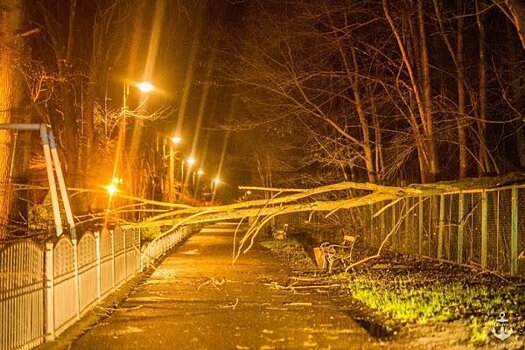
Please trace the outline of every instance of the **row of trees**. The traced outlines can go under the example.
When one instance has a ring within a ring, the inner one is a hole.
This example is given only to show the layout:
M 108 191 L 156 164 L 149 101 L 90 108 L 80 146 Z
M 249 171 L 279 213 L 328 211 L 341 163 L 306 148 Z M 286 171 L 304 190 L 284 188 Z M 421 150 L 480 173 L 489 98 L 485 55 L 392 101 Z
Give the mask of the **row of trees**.
M 162 109 L 152 106 L 155 101 L 152 96 L 148 110 L 136 90 L 122 91 L 133 80 L 151 80 L 167 89 L 184 87 L 170 85 L 170 81 L 181 81 L 187 59 L 185 50 L 175 52 L 174 47 L 189 47 L 192 39 L 186 35 L 195 31 L 196 22 L 187 15 L 199 7 L 195 3 L 137 0 L 76 0 L 58 1 L 36 0 L 0 0 L 0 123 L 45 123 L 51 125 L 57 139 L 68 186 L 79 189 L 102 189 L 115 174 L 114 165 L 119 153 L 121 166 L 117 175 L 124 178 L 129 193 L 145 197 L 152 197 L 153 179 L 160 174 L 162 150 L 162 137 L 168 128 L 173 128 L 177 121 L 169 120 L 177 106 Z M 22 192 L 13 190 L 14 184 L 47 185 L 38 135 L 0 131 L 0 227 L 4 235 L 9 216 L 20 221 L 27 220 L 27 202 L 33 204 L 42 202 L 45 191 Z M 81 191 L 71 197 L 75 215 L 89 213 L 96 205 L 98 210 L 108 203 L 94 203 L 94 195 Z M 165 95 L 160 103 L 164 106 L 173 101 L 173 96 Z M 165 120 L 162 126 L 158 122 L 161 117 Z M 128 105 L 123 105 L 124 94 Z M 119 146 L 118 139 L 125 141 Z
M 238 90 L 244 109 L 241 118 L 230 126 L 243 131 L 238 139 L 254 156 L 264 186 L 279 182 L 325 183 L 346 179 L 383 183 L 432 182 L 442 180 L 505 173 L 525 166 L 524 102 L 525 86 L 525 57 L 523 29 L 523 3 L 516 1 L 460 0 L 448 2 L 426 0 L 376 1 L 361 0 L 349 2 L 281 2 L 265 1 L 250 5 L 246 12 L 242 32 L 238 33 L 234 54 L 229 55 L 230 77 L 245 88 Z M 259 142 L 242 142 L 262 133 L 268 134 Z

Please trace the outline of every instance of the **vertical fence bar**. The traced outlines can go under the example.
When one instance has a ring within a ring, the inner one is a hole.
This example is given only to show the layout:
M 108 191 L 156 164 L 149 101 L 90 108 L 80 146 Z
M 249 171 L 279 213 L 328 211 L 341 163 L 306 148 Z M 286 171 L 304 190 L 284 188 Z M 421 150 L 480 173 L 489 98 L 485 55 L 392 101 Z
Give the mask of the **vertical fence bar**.
M 481 259 L 480 263 L 482 268 L 485 269 L 487 265 L 487 261 L 488 239 L 487 222 L 488 212 L 488 202 L 487 193 L 484 189 L 481 194 Z
M 422 256 L 423 244 L 424 222 L 424 198 L 422 197 L 418 197 L 419 202 L 418 207 L 418 254 Z
M 437 254 L 437 258 L 440 259 L 443 257 L 443 239 L 444 227 L 445 205 L 445 197 L 444 195 L 440 195 L 439 211 L 438 232 L 438 241 Z
M 102 276 L 101 267 L 101 251 L 100 236 L 100 232 L 96 231 L 94 233 L 95 238 L 95 242 L 96 248 L 95 246 L 96 256 L 96 263 L 97 285 L 97 300 L 100 301 L 101 299 L 101 280 Z
M 75 309 L 76 307 L 76 320 L 80 319 L 80 287 L 81 289 L 80 282 L 79 268 L 78 255 L 78 243 L 76 238 L 72 238 L 74 239 L 71 239 L 73 245 L 74 271 L 75 298 L 76 302 Z
M 458 207 L 458 241 L 457 246 L 458 244 L 457 253 L 457 262 L 462 264 L 463 260 L 463 255 L 464 233 L 464 194 L 460 192 L 459 196 Z
M 46 243 L 45 260 L 45 269 L 46 291 L 46 341 L 51 341 L 55 339 L 54 310 L 54 270 L 53 243 L 50 242 Z
M 452 194 L 448 196 L 449 200 L 448 209 L 448 215 L 446 225 L 446 236 L 447 240 L 446 245 L 446 259 L 451 261 L 452 257 L 452 225 L 451 227 L 452 221 L 452 216 L 454 199 L 453 194 Z
M 122 230 L 123 238 L 123 245 L 124 251 L 123 249 L 124 263 L 124 276 L 125 276 L 124 280 L 127 280 L 128 278 L 127 256 L 127 247 L 126 242 L 127 230 Z
M 518 275 L 518 190 L 516 186 L 512 186 L 511 204 L 512 208 L 511 221 L 511 232 L 510 243 L 511 247 L 510 256 L 510 271 L 511 275 Z
M 112 256 L 111 260 L 111 264 L 112 284 L 112 290 L 115 290 L 116 282 L 116 273 L 115 268 L 116 270 L 115 257 L 115 230 L 110 230 L 109 232 L 111 235 L 111 252 Z
M 374 209 L 374 205 L 372 204 L 368 206 L 369 208 L 369 223 L 368 227 L 369 233 L 364 239 L 364 240 L 369 242 L 370 245 L 373 245 L 374 237 L 373 239 L 374 231 L 373 219 Z
M 499 259 L 500 255 L 501 233 L 500 222 L 500 191 L 497 191 L 496 194 L 497 196 L 495 208 L 496 224 L 496 270 L 499 271 L 500 269 Z

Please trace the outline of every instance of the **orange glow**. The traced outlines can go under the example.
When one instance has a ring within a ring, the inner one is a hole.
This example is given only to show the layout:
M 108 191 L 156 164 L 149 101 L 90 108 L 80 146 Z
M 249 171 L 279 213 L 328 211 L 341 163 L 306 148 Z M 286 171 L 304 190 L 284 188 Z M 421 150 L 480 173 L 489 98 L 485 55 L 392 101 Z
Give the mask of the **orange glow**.
M 107 186 L 106 185 L 106 189 L 110 196 L 114 194 L 118 191 L 117 186 L 113 183 L 112 183 Z
M 182 142 L 182 138 L 178 136 L 173 136 L 171 139 L 172 143 L 175 144 L 180 144 Z
M 144 81 L 142 82 L 136 84 L 136 85 L 139 90 L 144 93 L 148 93 L 152 92 L 155 88 L 154 87 L 150 82 Z

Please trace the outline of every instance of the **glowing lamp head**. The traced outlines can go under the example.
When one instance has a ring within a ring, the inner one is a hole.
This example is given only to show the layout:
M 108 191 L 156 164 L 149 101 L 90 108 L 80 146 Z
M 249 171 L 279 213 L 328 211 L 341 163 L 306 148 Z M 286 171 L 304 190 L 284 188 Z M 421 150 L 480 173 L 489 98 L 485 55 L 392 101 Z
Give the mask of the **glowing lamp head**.
M 249 189 L 247 192 L 246 190 L 246 194 L 249 195 L 252 193 Z
M 110 196 L 115 194 L 118 190 L 116 184 L 114 183 L 112 183 L 107 186 L 106 185 L 106 189 L 107 191 Z
M 198 169 L 197 174 L 197 175 L 202 176 L 204 173 L 203 169 Z
M 182 140 L 182 138 L 178 136 L 175 136 L 171 137 L 171 140 L 173 144 L 180 144 Z
M 213 181 L 216 185 L 221 183 L 221 179 L 219 177 L 215 177 Z
M 141 82 L 136 84 L 136 85 L 139 90 L 144 93 L 149 93 L 153 91 L 154 90 L 154 86 L 149 82 L 145 81 Z
M 194 158 L 192 157 L 191 157 L 186 160 L 188 161 L 186 161 L 189 166 L 193 166 L 195 163 L 196 162 Z

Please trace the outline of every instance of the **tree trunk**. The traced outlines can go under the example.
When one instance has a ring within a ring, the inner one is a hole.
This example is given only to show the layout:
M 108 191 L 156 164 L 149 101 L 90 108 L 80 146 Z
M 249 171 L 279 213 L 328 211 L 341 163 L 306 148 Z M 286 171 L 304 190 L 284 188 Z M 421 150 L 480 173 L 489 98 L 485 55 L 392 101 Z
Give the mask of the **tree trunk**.
M 434 126 L 432 109 L 431 105 L 432 97 L 432 91 L 430 77 L 430 66 L 426 39 L 425 20 L 424 15 L 423 0 L 418 0 L 418 18 L 419 40 L 420 47 L 422 72 L 423 110 L 422 120 L 426 138 L 426 143 L 428 144 L 429 166 L 430 176 L 429 181 L 433 182 L 436 180 L 439 169 L 439 161 L 434 134 Z
M 490 167 L 487 150 L 486 141 L 486 122 L 487 114 L 486 67 L 486 42 L 485 27 L 483 21 L 483 16 L 480 8 L 476 8 L 476 17 L 479 35 L 479 113 L 477 122 L 479 139 L 478 168 L 478 175 L 483 176 L 489 172 L 490 172 Z
M 0 0 L 0 123 L 9 123 L 15 120 L 14 115 L 16 110 L 19 106 L 21 97 L 21 91 L 20 78 L 16 69 L 17 64 L 21 58 L 22 50 L 22 38 L 16 34 L 20 27 L 22 18 L 22 0 Z M 11 189 L 11 181 L 10 176 L 11 170 L 11 161 L 15 155 L 12 154 L 13 146 L 13 133 L 8 131 L 0 131 L 0 239 L 7 235 L 6 226 L 8 220 Z
M 464 64 L 464 50 L 463 31 L 464 21 L 462 8 L 463 4 L 463 0 L 458 0 L 457 3 L 458 10 L 457 31 L 457 45 L 456 49 L 457 75 L 458 112 L 457 117 L 458 138 L 459 156 L 459 178 L 466 178 L 468 169 L 467 138 L 465 120 L 465 87 Z
M 393 33 L 400 51 L 403 63 L 407 71 L 410 81 L 417 109 L 423 128 L 423 136 L 418 131 L 418 125 L 412 125 L 412 130 L 417 131 L 414 135 L 415 140 L 418 146 L 418 153 L 420 168 L 422 182 L 434 182 L 438 167 L 437 156 L 437 152 L 433 138 L 433 126 L 428 123 L 432 123 L 432 113 L 428 114 L 429 106 L 430 80 L 423 84 L 424 89 L 422 94 L 415 71 L 414 66 L 410 58 L 406 48 L 405 42 L 401 36 L 390 14 L 387 0 L 383 0 L 383 11 Z M 423 64 L 422 69 L 426 65 L 428 69 L 428 56 L 425 61 L 422 57 Z M 419 27 L 420 36 L 424 35 L 424 28 Z M 420 45 L 425 43 L 423 37 L 419 42 Z M 429 54 L 422 52 L 421 56 Z M 421 47 L 419 51 L 424 51 Z M 415 37 L 413 42 L 416 43 Z M 420 22 L 424 19 L 420 18 Z
M 521 0 L 505 0 L 505 4 L 506 4 L 508 8 L 517 31 L 522 44 L 524 51 L 525 49 L 525 3 Z
M 522 78 L 519 74 L 512 74 L 510 77 L 511 94 L 514 107 L 517 111 L 522 111 L 525 106 L 522 101 L 523 97 L 522 89 L 520 86 L 520 82 Z M 525 128 L 519 127 L 518 128 L 515 134 L 516 144 L 519 166 L 521 169 L 525 169 Z M 511 66 L 517 66 L 519 62 L 517 51 L 518 47 L 517 42 L 514 36 L 514 32 L 511 28 L 510 23 L 507 26 L 507 40 L 509 51 L 509 60 Z M 521 126 L 523 126 L 523 122 L 519 122 Z
M 350 47 L 353 67 L 350 66 L 346 56 L 346 53 L 343 49 L 342 44 L 339 45 L 339 52 L 345 68 L 347 76 L 352 88 L 355 106 L 360 125 L 363 140 L 358 145 L 363 149 L 365 166 L 367 171 L 368 182 L 372 183 L 376 183 L 377 181 L 374 166 L 372 149 L 370 143 L 370 135 L 368 122 L 367 122 L 363 106 L 359 89 L 359 71 L 355 49 L 350 42 Z
M 371 111 L 373 123 L 374 132 L 375 154 L 375 167 L 377 175 L 377 180 L 379 184 L 381 176 L 384 167 L 383 152 L 383 145 L 381 129 L 375 101 L 371 87 L 368 88 L 369 97 L 371 104 Z

